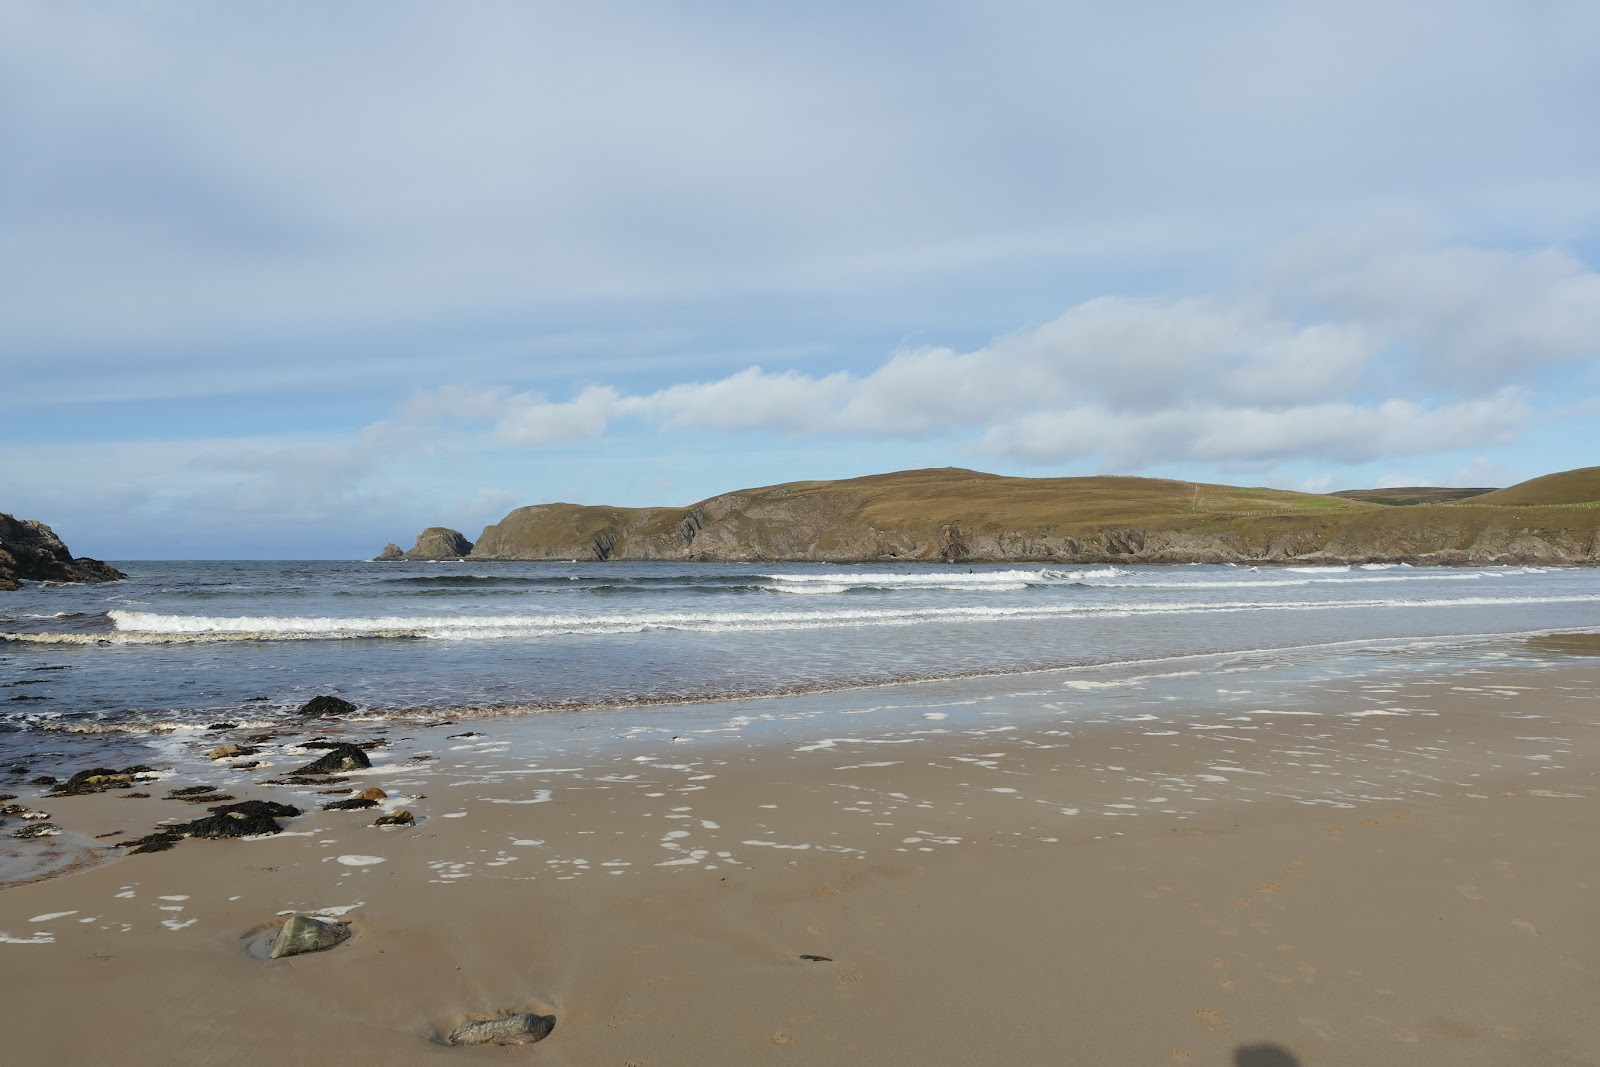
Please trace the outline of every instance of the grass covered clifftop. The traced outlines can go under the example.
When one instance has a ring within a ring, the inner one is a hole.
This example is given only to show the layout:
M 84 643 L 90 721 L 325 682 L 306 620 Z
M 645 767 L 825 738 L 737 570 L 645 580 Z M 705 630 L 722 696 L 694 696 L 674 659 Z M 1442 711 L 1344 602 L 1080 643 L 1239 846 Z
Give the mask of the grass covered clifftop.
M 520 508 L 482 532 L 469 558 L 486 560 L 575 559 L 579 560 L 1073 562 L 1255 562 L 1590 563 L 1599 561 L 1600 467 L 1556 475 L 1462 501 L 1394 507 L 1336 496 L 1134 477 L 1018 478 L 945 467 L 831 481 L 796 482 L 732 492 L 680 508 L 623 508 L 556 503 Z M 1516 491 L 1528 488 L 1527 496 L 1552 502 L 1533 508 Z M 1594 473 L 1594 496 L 1578 501 L 1589 485 Z

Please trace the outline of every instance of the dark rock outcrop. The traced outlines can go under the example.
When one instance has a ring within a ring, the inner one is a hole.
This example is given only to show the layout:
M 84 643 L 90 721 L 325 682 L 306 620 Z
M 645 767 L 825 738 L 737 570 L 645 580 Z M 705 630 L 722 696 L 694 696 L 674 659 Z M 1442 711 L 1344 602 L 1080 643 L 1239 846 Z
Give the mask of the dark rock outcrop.
M 155 772 L 149 766 L 135 765 L 123 769 L 103 768 L 93 768 L 75 773 L 64 783 L 58 785 L 49 795 L 54 796 L 71 796 L 102 792 L 106 790 L 131 788 L 137 778 L 141 776 L 153 776 Z
M 169 832 L 182 836 L 220 839 L 279 833 L 282 829 L 275 819 L 293 817 L 302 814 L 301 810 L 292 806 L 269 801 L 249 800 L 210 808 L 211 814 L 200 819 L 170 827 Z
M 318 695 L 305 703 L 297 710 L 300 715 L 323 717 L 349 714 L 357 710 L 356 705 L 341 698 L 329 695 Z
M 345 771 L 370 767 L 371 763 L 365 752 L 354 744 L 339 744 L 311 763 L 290 773 L 297 775 L 330 775 Z
M 387 562 L 393 562 L 405 560 L 405 552 L 399 545 L 392 543 L 387 543 L 379 555 L 373 558 L 376 561 Z
M 8 514 L 0 513 L 0 590 L 15 590 L 25 580 L 52 582 L 93 583 L 124 579 L 126 575 L 104 563 L 87 557 L 74 557 L 63 543 L 47 525 L 34 520 L 20 520 Z

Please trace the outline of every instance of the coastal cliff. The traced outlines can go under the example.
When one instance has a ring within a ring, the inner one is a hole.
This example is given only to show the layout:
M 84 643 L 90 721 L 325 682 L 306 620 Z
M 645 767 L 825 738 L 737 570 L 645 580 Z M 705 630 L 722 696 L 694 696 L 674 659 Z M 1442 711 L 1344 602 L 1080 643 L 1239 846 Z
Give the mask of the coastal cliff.
M 466 557 L 474 548 L 473 542 L 469 541 L 458 531 L 444 527 L 429 527 L 419 535 L 412 549 L 402 552 L 397 544 L 389 543 L 374 560 L 380 562 L 457 560 Z
M 0 590 L 16 590 L 23 580 L 90 583 L 119 580 L 127 576 L 101 561 L 85 557 L 74 557 L 61 540 L 48 526 L 35 520 L 20 520 L 9 514 L 0 513 Z
M 1131 477 L 1016 478 L 946 467 L 835 481 L 799 482 L 723 494 L 684 508 L 625 508 L 554 503 L 519 508 L 483 531 L 467 558 L 474 560 L 860 561 L 1127 563 L 1330 563 L 1404 562 L 1451 565 L 1496 563 L 1569 564 L 1600 562 L 1600 505 L 1588 499 L 1594 468 L 1554 476 L 1458 501 L 1393 506 L 1337 496 Z

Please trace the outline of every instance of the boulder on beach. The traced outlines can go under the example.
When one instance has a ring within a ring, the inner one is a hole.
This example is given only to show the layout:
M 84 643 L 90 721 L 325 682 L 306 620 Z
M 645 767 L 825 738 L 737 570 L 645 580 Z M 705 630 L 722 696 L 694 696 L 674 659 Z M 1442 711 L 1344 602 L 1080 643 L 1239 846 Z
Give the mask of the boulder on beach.
M 527 1044 L 540 1041 L 552 1031 L 556 1021 L 555 1016 L 542 1016 L 535 1013 L 520 1013 L 495 1019 L 470 1021 L 452 1030 L 447 1039 L 450 1045 L 470 1045 L 491 1044 L 510 1045 Z
M 409 810 L 401 809 L 392 813 L 378 817 L 374 822 L 374 826 L 407 826 L 415 824 L 415 818 Z
M 333 920 L 300 914 L 295 914 L 286 921 L 273 941 L 269 958 L 276 959 L 294 955 L 325 950 L 343 942 L 352 935 L 348 924 Z
M 294 775 L 319 775 L 336 774 L 340 772 L 371 767 L 371 763 L 365 752 L 355 744 L 339 744 L 327 751 L 322 757 L 303 767 L 291 772 Z
M 364 789 L 357 794 L 355 799 L 375 801 L 380 801 L 386 799 L 388 795 L 385 791 L 375 786 Z
M 0 513 L 0 590 L 17 590 L 22 580 L 81 583 L 96 583 L 124 579 L 126 575 L 104 563 L 87 557 L 74 557 L 61 540 L 48 526 L 35 520 L 20 520 L 9 514 Z
M 350 798 L 342 800 L 330 802 L 323 805 L 323 810 L 359 810 L 377 806 L 377 801 L 368 799 L 356 798 Z
M 356 705 L 339 697 L 328 695 L 317 695 L 297 709 L 300 715 L 324 717 L 350 714 L 357 710 Z

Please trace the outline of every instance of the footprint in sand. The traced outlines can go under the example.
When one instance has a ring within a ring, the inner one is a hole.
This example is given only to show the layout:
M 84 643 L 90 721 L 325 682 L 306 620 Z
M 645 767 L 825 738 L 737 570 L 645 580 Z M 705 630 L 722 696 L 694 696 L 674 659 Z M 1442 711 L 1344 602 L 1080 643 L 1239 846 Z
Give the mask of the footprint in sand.
M 1264 892 L 1269 894 L 1282 891 L 1286 888 L 1282 884 L 1275 881 L 1266 881 L 1257 886 L 1257 891 Z
M 843 986 L 853 986 L 859 984 L 862 980 L 862 975 L 856 971 L 839 975 L 836 979 L 836 984 Z
M 1224 1020 L 1221 1014 L 1214 1009 L 1206 1008 L 1197 1008 L 1195 1012 L 1196 1017 L 1206 1023 L 1210 1028 L 1215 1029 L 1223 1025 Z
M 1530 921 L 1518 918 L 1511 920 L 1512 925 L 1525 932 L 1533 936 L 1542 936 L 1542 932 L 1538 926 Z
M 1515 1040 L 1517 1036 L 1517 1031 L 1515 1026 L 1510 1024 L 1498 1024 L 1495 1028 L 1496 1032 L 1503 1038 L 1509 1040 Z
M 780 1046 L 786 1046 L 792 1044 L 795 1039 L 792 1035 L 784 1032 L 778 1032 L 773 1035 L 772 1040 L 773 1043 Z
M 1457 891 L 1468 900 L 1474 902 L 1483 902 L 1487 899 L 1479 890 L 1478 886 L 1468 883 L 1456 886 Z
M 1235 898 L 1234 903 L 1236 907 L 1241 909 L 1253 907 L 1254 902 L 1251 898 L 1245 897 Z
M 1180 1047 L 1175 1047 L 1170 1050 L 1170 1056 L 1172 1060 L 1180 1062 L 1186 1062 L 1192 1060 L 1192 1053 L 1187 1049 Z
M 1383 825 L 1382 820 L 1371 818 L 1364 818 L 1360 820 L 1362 825 L 1371 827 L 1375 827 Z

